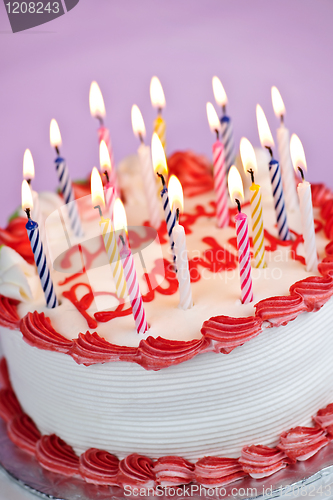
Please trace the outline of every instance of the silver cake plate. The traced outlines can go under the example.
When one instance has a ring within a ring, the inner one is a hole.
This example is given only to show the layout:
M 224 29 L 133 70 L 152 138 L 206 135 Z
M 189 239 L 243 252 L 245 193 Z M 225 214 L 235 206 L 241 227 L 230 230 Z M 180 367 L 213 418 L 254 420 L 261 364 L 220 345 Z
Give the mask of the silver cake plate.
M 174 498 L 181 500 L 188 498 L 196 500 L 208 498 L 212 499 L 233 498 L 240 500 L 256 498 L 262 499 L 273 498 L 293 498 L 300 497 L 310 499 L 322 498 L 328 499 L 333 498 L 333 442 L 318 452 L 315 456 L 304 462 L 299 462 L 265 479 L 256 480 L 248 477 L 225 487 L 211 489 L 192 485 L 170 488 L 163 491 L 160 487 L 155 491 L 136 488 L 132 492 L 116 487 L 98 486 L 86 483 L 82 478 L 67 478 L 61 475 L 47 471 L 40 466 L 36 459 L 13 444 L 8 437 L 5 424 L 0 417 L 0 465 L 10 478 L 22 487 L 40 497 L 56 500 L 104 500 L 134 498 L 159 498 L 163 500 Z

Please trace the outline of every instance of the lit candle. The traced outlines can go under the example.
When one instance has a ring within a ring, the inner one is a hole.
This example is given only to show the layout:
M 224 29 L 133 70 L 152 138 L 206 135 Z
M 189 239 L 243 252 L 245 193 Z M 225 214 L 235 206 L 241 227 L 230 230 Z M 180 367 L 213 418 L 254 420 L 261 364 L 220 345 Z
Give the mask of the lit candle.
M 175 244 L 174 248 L 175 250 L 177 266 L 177 277 L 179 285 L 179 292 L 180 296 L 179 307 L 185 310 L 191 308 L 193 304 L 188 259 L 187 253 L 185 232 L 184 227 L 179 224 L 179 215 L 180 211 L 183 211 L 183 192 L 181 184 L 176 176 L 172 175 L 169 180 L 168 187 L 172 210 L 176 212 L 176 223 L 173 229 L 173 236 Z
M 266 268 L 265 254 L 263 218 L 262 208 L 261 189 L 260 185 L 255 184 L 254 175 L 257 171 L 257 165 L 256 156 L 252 145 L 249 140 L 243 137 L 240 142 L 240 154 L 245 173 L 249 173 L 251 176 L 252 183 L 250 187 L 250 197 L 252 226 L 252 233 L 255 268 Z
M 222 141 L 224 145 L 225 156 L 226 162 L 227 172 L 235 161 L 235 151 L 232 124 L 229 116 L 226 115 L 226 106 L 228 102 L 227 96 L 221 82 L 218 77 L 214 76 L 212 80 L 213 90 L 214 96 L 217 104 L 222 107 L 221 125 L 221 129 Z
M 138 149 L 138 157 L 139 155 L 142 171 L 142 175 L 148 207 L 150 225 L 157 230 L 161 226 L 160 205 L 157 198 L 156 179 L 152 163 L 150 146 L 144 143 L 144 138 L 146 134 L 145 126 L 142 115 L 137 105 L 133 105 L 131 113 L 132 125 L 134 134 L 140 139 L 140 145 Z
M 117 295 L 119 299 L 123 299 L 127 296 L 126 284 L 119 252 L 116 240 L 116 236 L 112 222 L 110 218 L 105 219 L 102 214 L 102 211 L 105 206 L 103 187 L 100 175 L 94 166 L 91 176 L 91 189 L 92 203 L 93 207 L 98 209 L 101 218 L 99 223 L 101 228 L 104 243 L 110 266 L 111 266 Z
M 242 213 L 240 201 L 244 199 L 243 190 L 243 186 L 240 174 L 235 166 L 232 166 L 228 175 L 228 184 L 230 197 L 235 204 L 237 204 L 238 209 L 238 213 L 235 218 L 237 239 L 238 256 L 241 288 L 241 300 L 243 304 L 248 303 L 253 301 L 250 254 L 250 248 L 248 232 L 248 223 L 246 214 Z
M 274 142 L 266 117 L 260 105 L 257 105 L 256 110 L 257 122 L 260 140 L 262 147 L 265 147 L 270 152 L 271 158 L 269 165 L 269 170 L 271 182 L 277 225 L 279 237 L 282 240 L 289 240 L 290 236 L 288 224 L 281 177 L 279 164 L 273 157 L 272 149 L 274 146 Z
M 220 123 L 216 112 L 212 104 L 208 102 L 206 106 L 208 120 L 211 131 L 216 134 L 216 141 L 213 145 L 213 155 L 214 177 L 214 182 L 216 202 L 216 207 L 217 225 L 221 228 L 229 225 L 229 215 L 226 173 L 226 165 L 224 153 L 224 147 L 219 139 Z
M 43 245 L 39 235 L 39 230 L 37 222 L 33 221 L 30 214 L 33 207 L 33 201 L 30 188 L 26 180 L 23 180 L 22 185 L 22 209 L 26 212 L 28 219 L 26 226 L 28 236 L 39 276 L 46 302 L 47 308 L 54 308 L 58 306 L 58 302 L 54 290 L 53 282 L 52 282 L 49 269 L 47 265 L 46 258 L 43 248 Z
M 315 238 L 314 222 L 311 189 L 311 185 L 309 182 L 305 181 L 304 174 L 307 169 L 306 161 L 303 147 L 301 142 L 297 135 L 293 133 L 290 143 L 290 150 L 293 164 L 295 171 L 301 175 L 302 181 L 298 184 L 297 189 L 299 200 L 302 224 L 306 265 L 307 271 L 316 272 L 318 265 L 318 261 Z
M 164 150 L 161 142 L 157 134 L 153 133 L 151 146 L 153 166 L 155 173 L 160 177 L 162 184 L 161 196 L 165 217 L 170 244 L 171 252 L 172 250 L 174 265 L 176 261 L 176 257 L 174 251 L 174 241 L 172 232 L 176 222 L 175 213 L 171 211 L 167 187 L 165 181 L 165 177 L 168 172 L 166 158 Z
M 150 89 L 150 94 L 152 106 L 157 109 L 157 117 L 154 122 L 154 132 L 156 132 L 160 139 L 166 153 L 166 125 L 164 120 L 162 117 L 162 111 L 166 104 L 164 92 L 161 84 L 159 79 L 155 76 L 151 78 Z
M 110 174 L 112 170 L 111 161 L 109 151 L 106 144 L 103 139 L 100 143 L 99 149 L 100 169 L 102 173 L 104 173 L 107 182 L 105 188 L 106 191 L 105 196 L 105 200 L 108 210 L 109 215 L 111 220 L 113 220 L 113 211 L 114 203 L 116 199 L 116 191 L 112 185 L 110 181 L 111 176 Z
M 83 231 L 79 214 L 69 173 L 65 160 L 60 155 L 60 151 L 59 149 L 62 143 L 59 127 L 55 119 L 52 119 L 50 125 L 50 143 L 55 148 L 57 155 L 55 162 L 56 169 L 58 176 L 60 188 L 64 198 L 65 204 L 66 204 L 70 221 L 71 227 L 75 236 L 83 236 Z
M 289 131 L 285 126 L 284 122 L 285 110 L 285 106 L 279 91 L 274 85 L 271 90 L 272 102 L 275 114 L 280 120 L 280 125 L 277 130 L 277 139 L 279 155 L 285 200 L 287 209 L 291 211 L 297 210 L 299 205 L 297 197 L 295 179 L 290 154 L 290 136 Z
M 33 202 L 33 207 L 31 215 L 33 220 L 36 221 L 39 227 L 40 231 L 43 231 L 44 227 L 44 223 L 40 209 L 38 196 L 37 192 L 32 189 L 31 181 L 35 178 L 35 171 L 33 158 L 31 153 L 29 149 L 26 149 L 24 154 L 23 161 L 23 179 L 25 179 L 29 185 L 31 190 Z
M 115 203 L 114 210 L 114 222 L 115 230 L 121 232 L 120 238 L 122 243 L 122 247 L 120 251 L 127 287 L 127 290 L 129 295 L 136 327 L 137 333 L 145 333 L 149 328 L 146 317 L 135 268 L 133 256 L 129 247 L 127 236 L 127 220 L 125 210 L 120 199 L 118 198 Z
M 104 100 L 99 86 L 96 81 L 93 81 L 90 86 L 89 99 L 90 112 L 93 117 L 97 118 L 100 125 L 98 130 L 98 134 L 99 144 L 103 139 L 106 144 L 108 149 L 112 168 L 110 168 L 110 177 L 109 181 L 114 188 L 118 197 L 120 190 L 119 189 L 117 179 L 116 171 L 114 165 L 113 151 L 111 142 L 110 135 L 108 128 L 104 124 L 104 119 L 106 114 Z

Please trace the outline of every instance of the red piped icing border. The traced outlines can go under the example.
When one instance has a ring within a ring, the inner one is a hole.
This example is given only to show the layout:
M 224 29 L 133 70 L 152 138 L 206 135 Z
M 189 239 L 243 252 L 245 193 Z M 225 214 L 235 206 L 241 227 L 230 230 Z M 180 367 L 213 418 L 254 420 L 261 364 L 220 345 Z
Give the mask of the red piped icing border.
M 333 403 L 322 409 L 313 417 L 314 427 L 296 427 L 281 434 L 277 447 L 255 445 L 245 446 L 242 450 L 240 458 L 216 457 L 204 457 L 193 463 L 179 456 L 165 456 L 155 460 L 136 453 L 131 454 L 121 461 L 114 455 L 106 451 L 93 448 L 86 450 L 81 456 L 77 456 L 71 447 L 55 434 L 42 436 L 31 418 L 24 414 L 11 387 L 9 378 L 0 392 L 0 408 L 10 408 L 10 411 L 0 412 L 0 416 L 5 420 L 9 437 L 13 443 L 35 457 L 43 468 L 66 476 L 80 475 L 86 482 L 98 485 L 153 488 L 157 486 L 166 487 L 194 483 L 200 484 L 209 488 L 230 484 L 248 475 L 257 479 L 267 477 L 297 461 L 305 461 L 316 453 L 333 439 L 332 427 L 333 417 Z M 6 363 L 3 357 L 0 366 L 2 370 L 6 368 Z
M 317 268 L 322 276 L 312 276 L 295 283 L 289 289 L 291 295 L 268 298 L 256 303 L 254 316 L 239 318 L 220 316 L 213 317 L 204 322 L 201 329 L 202 338 L 189 341 L 175 341 L 162 338 L 154 338 L 150 336 L 140 342 L 137 348 L 112 344 L 102 338 L 95 332 L 80 333 L 77 339 L 69 340 L 64 337 L 52 327 L 51 320 L 42 313 L 35 312 L 29 313 L 20 320 L 16 308 L 18 302 L 0 296 L 0 325 L 12 329 L 21 330 L 24 340 L 31 345 L 42 349 L 60 352 L 70 355 L 79 364 L 90 365 L 115 361 L 135 362 L 148 370 L 159 370 L 188 360 L 201 353 L 210 352 L 229 354 L 232 350 L 262 333 L 263 323 L 269 327 L 285 325 L 296 318 L 301 312 L 316 312 L 333 296 L 333 193 L 322 184 L 314 184 L 312 188 L 313 206 L 321 208 L 324 232 L 331 240 L 325 248 L 326 256 Z M 91 294 L 89 290 L 87 295 L 76 304 L 89 319 L 92 328 L 96 328 L 97 322 L 87 314 L 81 302 L 89 302 Z M 225 256 L 226 260 L 223 264 L 223 269 L 233 268 L 235 263 Z M 273 249 L 279 244 L 289 244 L 274 239 L 268 235 Z M 203 265 L 209 267 L 213 264 L 200 259 L 195 265 Z M 201 206 L 194 218 L 207 213 Z M 146 301 L 152 300 L 150 292 L 142 298 Z M 20 223 L 18 221 L 15 231 L 21 234 Z M 128 314 L 128 310 L 122 311 L 121 304 L 119 315 Z M 169 289 L 173 285 L 169 283 L 169 287 L 164 293 L 171 293 Z M 110 317 L 97 319 L 108 321 Z M 213 251 L 217 243 L 213 242 L 212 247 Z M 193 161 L 192 156 L 185 161 Z M 107 313 L 115 316 L 115 312 Z M 162 263 L 165 267 L 167 262 Z

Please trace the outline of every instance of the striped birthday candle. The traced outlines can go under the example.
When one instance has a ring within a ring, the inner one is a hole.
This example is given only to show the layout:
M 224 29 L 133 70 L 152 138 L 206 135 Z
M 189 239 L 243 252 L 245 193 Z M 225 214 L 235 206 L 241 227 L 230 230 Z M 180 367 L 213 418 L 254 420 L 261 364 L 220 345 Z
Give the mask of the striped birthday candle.
M 154 132 L 156 132 L 160 139 L 165 152 L 166 152 L 166 124 L 164 119 L 162 118 L 161 113 L 159 113 L 154 121 Z
M 174 249 L 174 243 L 173 230 L 175 226 L 176 220 L 176 216 L 175 212 L 171 210 L 168 193 L 168 190 L 163 176 L 157 172 L 157 175 L 160 177 L 163 187 L 160 194 L 161 194 L 163 208 L 165 215 L 165 217 L 170 244 L 171 249 L 173 254 L 173 261 L 176 266 L 176 255 Z
M 287 220 L 287 216 L 282 185 L 282 182 L 279 164 L 276 160 L 272 157 L 269 163 L 269 170 L 272 188 L 277 225 L 279 237 L 282 240 L 290 240 L 290 234 Z
M 29 219 L 26 225 L 26 228 L 30 242 L 41 283 L 45 297 L 46 303 L 48 308 L 54 308 L 58 306 L 58 302 L 57 298 L 55 294 L 53 283 L 51 279 L 50 272 L 46 262 L 46 257 L 43 248 L 39 233 L 38 224 L 30 219 Z
M 216 195 L 217 224 L 220 228 L 229 226 L 229 219 L 228 196 L 227 190 L 226 171 L 226 165 L 224 153 L 224 148 L 222 144 L 218 139 L 213 145 L 213 155 L 214 177 L 215 197 Z
M 103 217 L 101 217 L 100 224 L 104 243 L 110 265 L 114 264 L 112 270 L 114 280 L 116 288 L 116 291 L 118 298 L 123 299 L 125 298 L 127 294 L 126 283 L 122 265 L 120 256 L 117 244 L 115 232 L 112 223 L 110 219 L 106 219 Z
M 239 211 L 235 218 L 237 239 L 238 256 L 240 276 L 241 290 L 241 299 L 243 304 L 245 304 L 253 301 L 253 296 L 251 272 L 250 246 L 249 242 L 247 215 Z
M 83 236 L 83 231 L 78 211 L 77 204 L 75 200 L 72 184 L 67 166 L 65 161 L 62 157 L 58 156 L 55 161 L 59 182 L 60 189 L 63 195 L 67 208 L 71 227 L 75 236 Z
M 111 168 L 109 172 L 109 183 L 115 190 L 116 197 L 118 197 L 120 192 L 117 177 L 114 160 L 112 144 L 111 143 L 110 134 L 108 128 L 107 129 L 102 122 L 98 130 L 98 136 L 99 144 L 104 141 L 108 149 L 109 154 L 110 158 Z
M 122 240 L 123 246 L 120 252 L 128 293 L 130 300 L 132 308 L 132 312 L 134 317 L 137 333 L 144 333 L 148 331 L 149 327 L 147 322 L 141 294 L 139 287 L 136 271 L 135 269 L 133 256 L 125 241 L 125 238 L 121 238 Z
M 253 182 L 250 188 L 250 201 L 251 207 L 252 229 L 252 234 L 254 257 L 254 264 L 256 268 L 266 268 L 265 254 L 264 235 L 263 218 L 262 209 L 261 190 L 260 186 Z
M 225 157 L 226 169 L 228 171 L 235 161 L 235 150 L 232 123 L 229 116 L 223 115 L 220 120 L 221 124 L 221 136 L 224 147 L 224 153 Z

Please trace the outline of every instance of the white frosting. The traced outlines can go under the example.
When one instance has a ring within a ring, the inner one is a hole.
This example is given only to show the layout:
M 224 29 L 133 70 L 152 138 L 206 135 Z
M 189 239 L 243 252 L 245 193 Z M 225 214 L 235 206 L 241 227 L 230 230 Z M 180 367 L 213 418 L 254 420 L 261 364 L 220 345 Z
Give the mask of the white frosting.
M 35 267 L 29 264 L 12 248 L 2 245 L 0 248 L 0 295 L 25 302 L 33 300 L 33 292 L 37 287 L 37 283 Z

